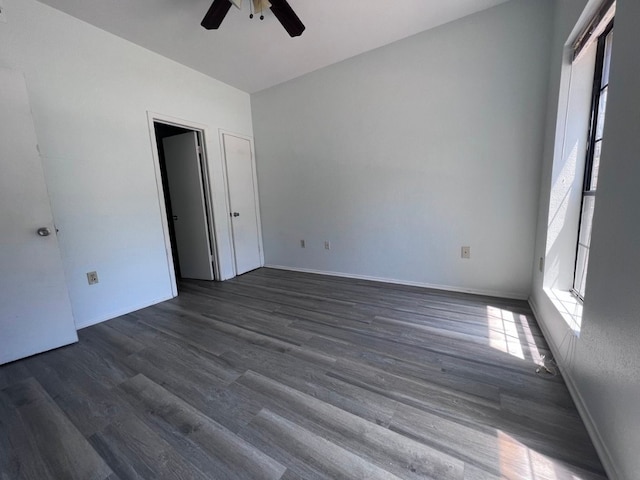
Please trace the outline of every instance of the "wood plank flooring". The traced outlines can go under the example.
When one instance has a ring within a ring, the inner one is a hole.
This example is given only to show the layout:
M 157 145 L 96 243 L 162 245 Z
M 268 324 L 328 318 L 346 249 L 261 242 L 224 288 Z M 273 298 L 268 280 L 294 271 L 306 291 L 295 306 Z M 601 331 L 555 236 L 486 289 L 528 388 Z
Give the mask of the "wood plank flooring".
M 182 281 L 178 298 L 80 331 L 80 343 L 0 367 L 0 479 L 283 479 L 399 479 L 476 480 L 484 479 L 587 480 L 607 478 L 561 377 L 535 373 L 537 361 L 549 350 L 528 306 L 523 302 L 267 269 L 261 269 L 223 283 Z

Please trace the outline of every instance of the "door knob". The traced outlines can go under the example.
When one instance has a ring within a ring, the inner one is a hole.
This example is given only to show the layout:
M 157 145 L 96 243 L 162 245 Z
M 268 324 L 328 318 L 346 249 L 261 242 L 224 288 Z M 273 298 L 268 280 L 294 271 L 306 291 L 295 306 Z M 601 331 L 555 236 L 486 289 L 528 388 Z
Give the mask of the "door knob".
M 233 212 L 232 215 L 234 217 L 238 217 L 240 214 L 237 212 Z
M 50 235 L 51 233 L 50 229 L 46 227 L 42 227 L 37 230 L 37 234 L 40 236 L 45 237 Z

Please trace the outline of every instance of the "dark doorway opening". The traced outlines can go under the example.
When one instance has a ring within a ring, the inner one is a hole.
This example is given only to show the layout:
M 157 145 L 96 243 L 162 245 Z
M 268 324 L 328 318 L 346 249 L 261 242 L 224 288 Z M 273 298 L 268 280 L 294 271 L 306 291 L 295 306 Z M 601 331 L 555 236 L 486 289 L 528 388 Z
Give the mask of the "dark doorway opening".
M 212 268 L 214 239 L 211 231 L 210 212 L 208 196 L 208 187 L 207 174 L 204 162 L 203 135 L 201 131 L 176 125 L 154 121 L 154 126 L 158 156 L 168 228 L 171 245 L 172 257 L 176 279 L 189 278 L 213 279 L 213 269 L 209 271 L 212 275 L 208 277 L 189 275 L 193 269 L 181 264 L 180 258 L 185 258 L 185 253 L 189 251 L 189 243 L 185 241 L 185 224 L 179 223 L 180 232 L 177 232 L 178 212 L 180 208 L 175 205 L 181 205 L 184 215 L 184 203 L 177 201 L 185 198 L 183 193 L 172 200 L 171 185 L 175 186 L 175 177 L 171 177 L 170 171 L 174 175 L 181 172 L 176 172 L 175 152 L 171 154 L 173 168 L 169 168 L 164 139 L 189 133 L 194 134 L 198 144 L 193 146 L 197 151 L 197 160 L 200 178 L 189 182 L 187 190 L 194 192 L 199 191 L 203 198 L 199 201 L 204 200 L 204 218 L 197 222 L 197 230 L 202 232 L 202 228 L 206 228 L 209 244 L 207 251 L 206 258 L 197 264 L 209 263 L 208 268 Z M 180 171 L 184 170 L 183 166 L 179 167 Z M 188 232 L 193 231 L 189 227 Z M 197 258 L 203 258 L 202 254 Z M 186 243 L 181 245 L 181 241 Z M 202 225 L 203 221 L 206 225 Z

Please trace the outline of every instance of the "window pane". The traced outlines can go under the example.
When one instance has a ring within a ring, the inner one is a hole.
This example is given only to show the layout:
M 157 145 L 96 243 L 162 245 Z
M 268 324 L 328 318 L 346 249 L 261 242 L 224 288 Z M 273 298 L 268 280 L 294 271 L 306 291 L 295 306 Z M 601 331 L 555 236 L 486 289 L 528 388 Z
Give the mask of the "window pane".
M 588 263 L 589 250 L 585 247 L 579 246 L 578 248 L 576 266 L 576 273 L 574 283 L 574 289 L 583 299 L 585 295 L 586 278 Z
M 584 196 L 583 201 L 580 229 L 579 238 L 579 244 L 589 249 L 590 244 L 594 210 L 595 202 L 595 196 Z
M 604 60 L 602 80 L 602 85 L 608 85 L 609 81 L 610 64 L 611 58 L 612 47 L 613 35 L 613 30 L 608 34 L 605 46 Z
M 586 281 L 587 268 L 590 246 L 595 200 L 595 196 L 589 195 L 583 196 L 583 203 L 577 253 L 574 283 L 574 290 L 582 297 L 584 297 Z
M 602 140 L 597 141 L 594 147 L 594 153 L 592 163 L 591 180 L 590 178 L 589 189 L 591 191 L 595 191 L 597 187 L 598 175 L 599 173 L 600 159 L 602 147 Z
M 608 88 L 612 50 L 613 35 L 611 30 L 605 35 L 600 35 L 598 39 L 598 46 L 596 64 L 594 100 L 591 110 L 591 129 L 589 133 L 589 147 L 585 166 L 588 176 L 585 180 L 582 202 L 574 278 L 574 291 L 584 299 L 585 293 L 588 261 L 589 257 L 594 210 L 596 191 L 598 184 L 605 120 L 608 98 Z
M 605 120 L 606 106 L 607 104 L 608 88 L 607 86 L 600 94 L 598 114 L 596 130 L 596 140 L 602 139 Z

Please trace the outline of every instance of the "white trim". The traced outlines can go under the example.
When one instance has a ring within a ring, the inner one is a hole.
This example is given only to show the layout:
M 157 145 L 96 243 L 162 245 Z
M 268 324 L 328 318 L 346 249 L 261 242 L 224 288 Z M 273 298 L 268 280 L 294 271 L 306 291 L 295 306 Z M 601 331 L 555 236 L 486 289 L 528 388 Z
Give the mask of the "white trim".
M 549 346 L 556 362 L 561 371 L 563 378 L 577 409 L 580 416 L 585 426 L 602 463 L 606 473 L 610 480 L 615 480 L 623 478 L 618 473 L 607 446 L 602 437 L 596 424 L 593 419 L 581 394 L 571 375 L 570 369 L 565 369 L 563 363 L 563 357 L 545 324 L 540 314 L 533 297 L 529 297 L 528 302 L 536 320 L 542 331 L 543 335 Z
M 211 130 L 207 125 L 147 110 L 147 118 L 150 135 L 159 206 L 169 273 L 173 298 L 178 295 L 171 243 L 166 215 L 166 208 L 160 168 L 154 124 L 156 122 L 180 127 L 196 131 L 201 142 L 202 168 L 205 174 L 203 180 L 204 188 L 207 194 L 206 206 L 208 215 L 214 261 L 214 279 L 222 280 L 220 261 L 218 232 L 216 228 L 216 220 L 213 210 L 213 193 L 210 181 L 210 173 L 207 140 L 212 134 Z M 224 173 L 226 186 L 226 169 Z M 227 202 L 225 194 L 225 204 Z
M 132 305 L 128 307 L 114 311 L 102 316 L 84 321 L 76 325 L 76 330 L 78 330 L 116 318 L 157 304 L 174 298 L 171 296 L 166 296 L 151 301 L 142 303 L 143 304 Z
M 255 151 L 253 137 L 222 129 L 219 129 L 219 137 L 225 184 L 225 197 L 227 204 L 227 210 L 230 214 L 230 206 L 231 202 L 229 194 L 227 166 L 227 162 L 224 139 L 224 135 L 234 136 L 248 141 L 250 145 L 251 157 L 252 183 L 256 216 L 256 223 L 258 235 L 258 243 L 260 263 L 260 267 L 265 266 L 260 208 Z M 237 275 L 237 270 L 235 258 L 235 243 L 233 235 L 233 227 L 230 215 L 227 218 L 231 239 L 231 247 L 234 260 L 233 262 L 234 276 Z
M 254 143 L 252 137 L 240 137 L 245 138 L 249 141 L 250 145 L 252 160 L 252 166 L 253 186 L 255 203 L 256 213 L 256 219 L 258 235 L 260 266 L 263 267 L 265 262 L 264 257 L 264 253 L 262 231 L 262 227 L 260 207 L 258 182 L 257 175 L 257 168 Z
M 178 295 L 175 271 L 173 260 L 172 250 L 166 213 L 166 206 L 164 198 L 164 192 L 161 175 L 160 164 L 157 147 L 157 141 L 155 133 L 154 122 L 156 118 L 161 117 L 160 115 L 147 111 L 147 119 L 150 136 L 151 148 L 154 172 L 156 181 L 157 193 L 160 216 L 164 239 L 166 260 L 171 287 L 172 298 Z M 87 325 L 81 326 L 77 326 L 78 329 L 92 324 L 92 322 Z M 98 320 L 96 323 L 105 320 Z
M 237 270 L 235 256 L 235 243 L 233 233 L 233 228 L 230 214 L 231 210 L 229 193 L 226 154 L 223 135 L 227 132 L 222 129 L 218 129 L 220 155 L 224 180 L 223 184 L 224 188 L 224 198 L 226 209 L 226 214 L 227 230 L 229 233 L 229 243 L 231 251 L 232 259 L 231 263 L 233 271 L 233 277 L 237 276 Z
M 208 197 L 205 206 L 207 213 L 209 231 L 210 251 L 210 261 L 213 261 L 213 270 L 214 280 L 221 280 L 220 260 L 216 230 L 215 218 L 213 204 L 213 188 L 210 179 L 209 160 L 205 134 L 205 129 L 197 130 L 198 139 L 200 144 L 198 150 L 200 164 L 202 175 L 203 188 Z
M 265 264 L 266 268 L 324 275 L 364 280 L 374 281 L 384 283 L 411 286 L 453 292 L 512 299 L 521 300 L 527 300 L 528 296 L 519 293 L 498 291 L 468 288 L 418 282 L 388 278 L 346 273 L 285 266 L 279 265 Z

